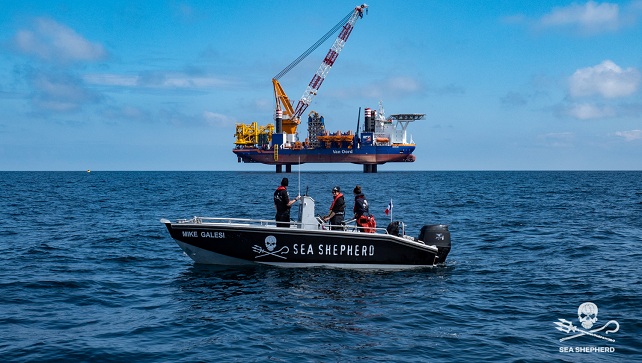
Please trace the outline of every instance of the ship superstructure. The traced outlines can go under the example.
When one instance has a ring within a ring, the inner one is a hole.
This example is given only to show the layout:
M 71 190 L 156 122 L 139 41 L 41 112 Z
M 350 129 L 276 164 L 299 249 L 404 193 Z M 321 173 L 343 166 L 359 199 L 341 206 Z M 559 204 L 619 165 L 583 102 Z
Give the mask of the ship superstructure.
M 412 139 L 408 140 L 407 127 L 413 121 L 424 119 L 424 114 L 395 114 L 387 118 L 381 107 L 379 112 L 366 108 L 363 127 L 356 132 L 351 131 L 343 132 L 339 131 L 333 132 L 326 129 L 324 117 L 313 111 L 308 115 L 308 136 L 302 140 L 297 133 L 273 133 L 274 127 L 271 123 L 260 128 L 256 122 L 249 125 L 237 124 L 237 147 L 233 150 L 240 162 L 276 165 L 277 172 L 281 172 L 284 164 L 287 172 L 291 172 L 291 165 L 307 163 L 348 163 L 363 164 L 364 173 L 377 172 L 377 165 L 389 162 L 414 162 L 416 157 L 412 154 L 415 149 L 415 144 Z

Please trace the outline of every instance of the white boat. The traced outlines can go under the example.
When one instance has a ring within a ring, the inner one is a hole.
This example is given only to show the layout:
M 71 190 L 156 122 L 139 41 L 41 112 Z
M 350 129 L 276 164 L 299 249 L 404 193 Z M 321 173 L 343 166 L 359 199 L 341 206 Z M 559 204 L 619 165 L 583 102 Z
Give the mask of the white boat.
M 390 223 L 387 228 L 374 228 L 369 234 L 351 221 L 341 226 L 340 230 L 331 229 L 319 216 L 315 216 L 315 201 L 309 196 L 302 196 L 299 205 L 298 220 L 291 222 L 289 228 L 277 227 L 275 220 L 262 220 L 231 218 L 194 217 L 190 219 L 180 219 L 173 222 L 166 219 L 160 219 L 166 226 L 170 234 L 187 255 L 197 263 L 225 265 L 238 265 L 261 264 L 285 267 L 314 267 L 318 266 L 359 269 L 400 269 L 430 267 L 444 263 L 451 247 L 450 233 L 446 224 L 423 225 L 417 237 L 405 235 L 405 225 L 399 221 Z

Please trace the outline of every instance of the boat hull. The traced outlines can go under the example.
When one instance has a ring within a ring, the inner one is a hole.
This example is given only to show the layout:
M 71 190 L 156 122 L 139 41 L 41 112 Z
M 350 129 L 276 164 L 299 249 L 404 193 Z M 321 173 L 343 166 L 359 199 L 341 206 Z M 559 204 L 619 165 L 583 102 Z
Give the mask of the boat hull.
M 187 255 L 198 263 L 228 265 L 264 264 L 286 267 L 310 267 L 319 266 L 360 269 L 401 269 L 433 266 L 440 262 L 437 247 L 391 235 L 325 230 L 308 230 L 296 228 L 280 228 L 269 226 L 259 226 L 210 223 L 172 223 L 165 220 L 165 224 L 170 234 Z
M 356 149 L 342 148 L 297 149 L 280 149 L 276 156 L 273 149 L 249 148 L 238 148 L 233 150 L 240 162 L 253 163 L 261 163 L 270 165 L 308 163 L 344 163 L 367 164 L 383 164 L 389 162 L 414 162 L 416 158 L 412 153 L 415 149 L 415 145 L 402 145 L 398 146 L 377 146 L 363 147 Z

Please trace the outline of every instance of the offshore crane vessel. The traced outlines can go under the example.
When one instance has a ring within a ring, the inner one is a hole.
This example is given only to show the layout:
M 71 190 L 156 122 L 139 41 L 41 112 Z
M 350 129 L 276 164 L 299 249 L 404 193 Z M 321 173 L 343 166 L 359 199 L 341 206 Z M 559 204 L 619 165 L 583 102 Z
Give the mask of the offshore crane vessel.
M 236 146 L 233 150 L 239 162 L 276 165 L 276 173 L 282 172 L 282 165 L 286 167 L 286 172 L 291 172 L 291 166 L 295 164 L 312 163 L 348 163 L 362 164 L 364 173 L 377 173 L 377 165 L 389 162 L 414 162 L 416 157 L 412 154 L 415 149 L 415 142 L 407 140 L 407 127 L 410 122 L 424 119 L 425 114 L 395 114 L 387 118 L 381 104 L 378 112 L 369 108 L 365 108 L 363 128 L 359 127 L 359 119 L 356 132 L 330 132 L 326 129 L 324 117 L 312 110 L 308 115 L 308 137 L 301 141 L 297 129 L 301 122 L 301 117 L 313 99 L 344 46 L 358 19 L 362 18 L 368 7 L 365 3 L 356 7 L 317 42 L 272 79 L 276 104 L 274 119 L 276 123 L 259 126 L 257 122 L 246 124 L 240 123 L 236 124 Z M 292 69 L 340 28 L 340 32 L 295 108 L 280 84 L 278 80 Z

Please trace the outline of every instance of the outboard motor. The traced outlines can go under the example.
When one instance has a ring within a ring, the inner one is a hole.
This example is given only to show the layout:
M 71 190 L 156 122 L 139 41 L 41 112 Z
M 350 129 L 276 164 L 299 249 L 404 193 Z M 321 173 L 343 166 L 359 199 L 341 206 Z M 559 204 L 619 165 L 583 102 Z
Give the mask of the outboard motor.
M 438 263 L 444 263 L 451 249 L 451 244 L 450 233 L 447 225 L 436 224 L 438 225 L 424 225 L 421 229 L 418 239 L 428 245 L 435 245 L 438 249 L 438 256 L 439 260 Z
M 397 221 L 393 221 L 388 225 L 386 229 L 388 234 L 395 236 L 402 237 L 404 236 L 405 232 L 405 226 L 403 222 Z

